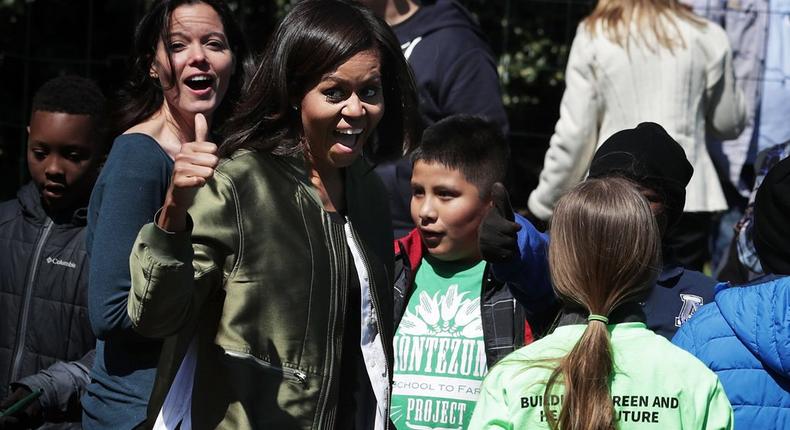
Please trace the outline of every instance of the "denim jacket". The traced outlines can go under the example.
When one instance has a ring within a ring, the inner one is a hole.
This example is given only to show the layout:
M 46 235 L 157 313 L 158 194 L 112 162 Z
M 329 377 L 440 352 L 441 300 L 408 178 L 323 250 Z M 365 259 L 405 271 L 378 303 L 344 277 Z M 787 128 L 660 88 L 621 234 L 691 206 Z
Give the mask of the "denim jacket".
M 786 46 L 768 46 L 770 32 L 781 32 L 773 40 L 787 40 L 783 35 L 790 34 L 790 3 L 785 0 L 685 0 L 699 14 L 708 18 L 724 27 L 728 35 L 733 51 L 733 64 L 737 84 L 743 92 L 747 108 L 747 118 L 745 130 L 738 138 L 721 142 L 721 145 L 709 145 L 712 157 L 720 169 L 724 169 L 727 177 L 744 197 L 748 197 L 751 191 L 751 185 L 742 174 L 744 165 L 750 165 L 754 163 L 757 153 L 779 142 L 761 142 L 760 126 L 767 121 L 774 123 L 790 116 L 790 103 L 771 104 L 768 110 L 763 103 L 763 94 L 766 84 L 774 84 L 778 76 L 784 76 L 780 85 L 787 85 L 790 74 L 790 61 L 784 60 L 775 65 L 773 59 L 782 57 L 781 52 L 774 56 L 768 51 L 778 49 L 789 50 Z M 772 63 L 771 70 L 766 70 L 766 63 Z

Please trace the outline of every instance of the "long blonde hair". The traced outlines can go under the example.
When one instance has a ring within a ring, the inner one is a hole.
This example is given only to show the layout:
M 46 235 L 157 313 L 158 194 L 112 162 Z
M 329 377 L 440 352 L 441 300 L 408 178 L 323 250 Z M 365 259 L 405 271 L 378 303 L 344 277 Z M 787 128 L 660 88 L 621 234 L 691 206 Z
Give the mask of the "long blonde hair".
M 594 10 L 584 21 L 586 30 L 593 35 L 600 29 L 606 38 L 626 49 L 632 36 L 651 50 L 655 51 L 650 38 L 646 38 L 646 31 L 641 31 L 636 34 L 632 34 L 632 25 L 636 24 L 639 29 L 650 30 L 659 44 L 671 51 L 678 47 L 685 47 L 685 42 L 675 20 L 665 18 L 681 18 L 701 27 L 706 24 L 678 0 L 599 0 Z
M 578 185 L 559 200 L 552 218 L 549 251 L 550 270 L 555 290 L 564 303 L 580 307 L 592 314 L 607 316 L 623 304 L 636 302 L 645 297 L 654 284 L 660 267 L 660 232 L 647 201 L 628 180 L 620 178 L 590 179 Z M 555 384 L 564 384 L 564 397 L 559 417 L 555 420 L 546 401 L 544 407 L 551 429 L 572 430 L 609 430 L 615 428 L 613 403 L 610 396 L 609 384 L 613 369 L 611 346 L 606 325 L 598 321 L 590 321 L 580 340 L 566 356 L 560 359 L 547 382 L 543 398 L 548 398 Z

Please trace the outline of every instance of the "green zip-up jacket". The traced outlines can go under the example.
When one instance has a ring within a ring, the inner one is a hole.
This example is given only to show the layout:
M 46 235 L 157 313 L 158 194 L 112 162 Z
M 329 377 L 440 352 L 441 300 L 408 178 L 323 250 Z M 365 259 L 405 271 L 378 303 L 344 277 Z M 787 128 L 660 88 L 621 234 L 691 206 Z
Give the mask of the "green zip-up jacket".
M 363 312 L 362 342 L 380 353 L 380 360 L 364 358 L 374 387 L 387 387 L 379 394 L 378 414 L 387 414 L 392 368 L 392 236 L 386 194 L 374 171 L 361 159 L 345 170 L 346 224 L 334 222 L 324 210 L 301 158 L 277 156 L 242 150 L 220 164 L 212 180 L 199 190 L 189 212 L 192 222 L 191 232 L 167 233 L 150 223 L 140 231 L 130 260 L 132 279 L 128 310 L 136 330 L 149 337 L 172 337 L 165 345 L 149 410 L 149 425 L 153 424 L 193 335 L 196 360 L 191 398 L 192 429 L 333 429 L 339 390 L 343 388 L 339 379 L 342 344 L 344 329 L 348 277 L 354 275 L 348 233 L 361 251 L 365 276 L 362 289 L 363 301 L 373 308 Z
M 616 426 L 619 430 L 640 429 L 685 429 L 706 430 L 733 429 L 732 408 L 716 375 L 697 359 L 646 328 L 640 321 L 608 325 L 615 368 L 610 388 L 615 411 Z M 558 386 L 548 398 L 544 397 L 545 385 L 553 369 L 553 359 L 564 357 L 577 343 L 587 326 L 576 324 L 559 327 L 550 335 L 512 353 L 497 364 L 486 376 L 469 429 L 549 429 L 543 405 L 548 402 L 551 414 L 558 418 L 563 399 L 563 388 Z

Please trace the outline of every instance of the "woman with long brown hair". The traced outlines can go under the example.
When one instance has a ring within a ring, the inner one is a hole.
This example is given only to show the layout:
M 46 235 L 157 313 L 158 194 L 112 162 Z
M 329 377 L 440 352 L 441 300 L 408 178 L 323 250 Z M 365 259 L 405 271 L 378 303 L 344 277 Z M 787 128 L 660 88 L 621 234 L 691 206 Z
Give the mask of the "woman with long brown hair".
M 562 194 L 584 178 L 595 150 L 614 133 L 648 121 L 660 124 L 683 148 L 695 171 L 688 185 L 684 217 L 669 236 L 676 249 L 676 257 L 684 266 L 700 271 L 707 256 L 707 232 L 713 220 L 713 212 L 726 210 L 728 206 L 706 143 L 706 130 L 716 137 L 733 138 L 739 135 L 745 124 L 745 102 L 735 85 L 730 44 L 724 30 L 716 24 L 697 17 L 677 0 L 599 0 L 591 14 L 579 24 L 569 55 L 566 73 L 566 88 L 560 107 L 560 115 L 546 155 L 538 186 L 529 197 L 529 211 L 537 218 L 548 220 L 557 201 Z M 728 151 L 728 148 L 712 148 L 716 151 Z
M 732 410 L 717 377 L 700 362 L 646 328 L 639 304 L 654 284 L 660 264 L 660 238 L 658 228 L 646 199 L 624 178 L 590 179 L 573 189 L 559 201 L 552 220 L 549 254 L 550 269 L 555 290 L 563 303 L 563 312 L 557 329 L 551 334 L 511 354 L 494 367 L 484 382 L 470 429 L 513 428 L 580 430 L 637 429 L 646 428 L 727 429 L 732 428 Z
M 115 137 L 107 160 L 93 189 L 88 210 L 86 241 L 90 258 L 88 289 L 88 312 L 93 331 L 97 338 L 96 355 L 91 372 L 91 381 L 82 397 L 83 428 L 90 430 L 134 428 L 144 422 L 162 348 L 162 340 L 145 338 L 135 331 L 131 320 L 127 315 L 127 299 L 131 285 L 128 258 L 140 228 L 152 220 L 156 211 L 164 201 L 177 157 L 187 143 L 196 140 L 200 125 L 194 121 L 197 114 L 204 120 L 203 128 L 220 129 L 240 96 L 254 65 L 242 31 L 225 0 L 156 0 L 137 25 L 134 37 L 134 47 L 128 79 L 114 101 L 110 114 L 109 129 Z
M 204 138 L 188 143 L 178 156 L 164 205 L 155 222 L 143 226 L 131 258 L 132 287 L 128 310 L 134 329 L 147 337 L 175 339 L 174 353 L 162 354 L 149 408 L 156 429 L 388 429 L 393 362 L 393 241 L 385 189 L 369 164 L 418 141 L 417 94 L 400 46 L 385 22 L 351 0 L 305 0 L 296 3 L 278 26 L 227 127 L 226 138 L 220 147 Z

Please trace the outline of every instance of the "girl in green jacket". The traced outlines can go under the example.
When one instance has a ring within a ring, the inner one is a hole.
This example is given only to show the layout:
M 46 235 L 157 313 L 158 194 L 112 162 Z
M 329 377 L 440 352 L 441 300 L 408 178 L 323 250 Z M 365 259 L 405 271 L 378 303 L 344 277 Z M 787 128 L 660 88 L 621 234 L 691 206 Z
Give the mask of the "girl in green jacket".
M 657 226 L 647 201 L 626 179 L 609 178 L 588 180 L 573 189 L 558 202 L 552 221 L 549 261 L 554 288 L 564 305 L 558 328 L 551 334 L 511 354 L 494 367 L 484 381 L 470 427 L 474 429 L 554 429 L 571 430 L 648 429 L 732 429 L 732 409 L 717 377 L 698 360 L 647 329 L 638 304 L 654 284 L 660 266 L 660 240 Z

